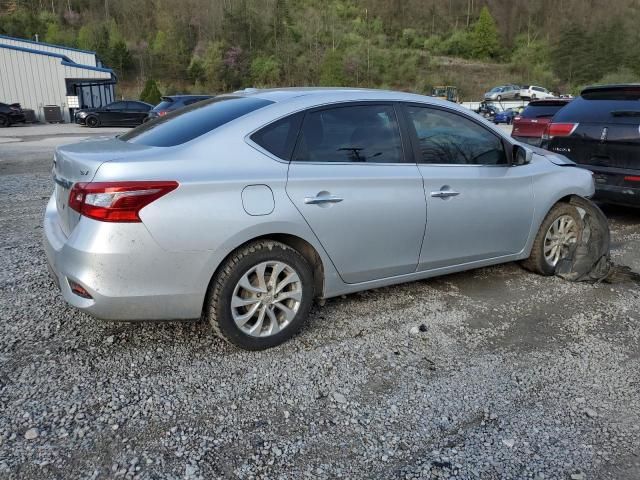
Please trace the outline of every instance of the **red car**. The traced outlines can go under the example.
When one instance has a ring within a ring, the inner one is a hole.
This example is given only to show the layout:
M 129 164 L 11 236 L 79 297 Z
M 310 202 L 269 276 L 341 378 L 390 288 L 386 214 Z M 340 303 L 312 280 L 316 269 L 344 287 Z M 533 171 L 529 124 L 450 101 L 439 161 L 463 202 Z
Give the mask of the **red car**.
M 544 132 L 547 126 L 557 112 L 571 101 L 571 99 L 544 99 L 530 102 L 521 114 L 514 117 L 513 124 L 512 137 L 519 141 L 536 146 L 540 146 L 541 140 Z

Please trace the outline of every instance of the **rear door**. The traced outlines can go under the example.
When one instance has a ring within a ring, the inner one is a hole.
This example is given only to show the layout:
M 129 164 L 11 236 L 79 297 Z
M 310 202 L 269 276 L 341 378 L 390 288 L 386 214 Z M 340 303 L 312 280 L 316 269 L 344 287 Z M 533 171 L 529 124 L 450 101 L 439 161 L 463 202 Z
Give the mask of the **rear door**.
M 413 134 L 415 153 L 423 179 L 427 206 L 427 223 L 418 269 L 425 270 L 458 265 L 515 254 L 523 250 L 528 239 L 533 217 L 533 190 L 531 177 L 533 166 L 508 166 L 505 144 L 500 136 L 468 116 L 443 108 L 414 104 L 405 106 L 404 110 Z
M 129 101 L 127 104 L 127 111 L 128 115 L 126 121 L 128 125 L 133 125 L 133 126 L 141 124 L 147 115 L 151 107 L 146 104 L 141 102 Z
M 127 102 L 123 101 L 114 102 L 106 106 L 100 113 L 100 119 L 101 125 L 107 125 L 116 126 L 123 125 L 123 119 L 126 118 L 127 112 Z
M 348 283 L 356 283 L 410 273 L 416 270 L 426 219 L 426 207 L 421 175 L 412 157 L 408 142 L 402 135 L 396 110 L 392 103 L 350 103 L 337 106 L 310 110 L 305 115 L 289 169 L 286 191 L 325 249 L 343 280 Z

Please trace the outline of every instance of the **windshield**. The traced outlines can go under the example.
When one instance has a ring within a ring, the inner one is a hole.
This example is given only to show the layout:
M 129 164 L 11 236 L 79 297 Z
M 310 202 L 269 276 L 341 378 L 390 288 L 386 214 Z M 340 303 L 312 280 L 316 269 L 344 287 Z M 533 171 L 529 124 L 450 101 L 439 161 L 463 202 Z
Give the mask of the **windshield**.
M 489 91 L 492 93 L 494 92 L 498 92 L 502 91 L 502 87 L 495 87 Z
M 233 97 L 229 96 L 214 98 L 195 103 L 143 124 L 124 134 L 118 139 L 131 143 L 160 147 L 168 147 L 182 144 L 200 136 L 253 111 L 273 103 L 267 100 L 251 97 Z

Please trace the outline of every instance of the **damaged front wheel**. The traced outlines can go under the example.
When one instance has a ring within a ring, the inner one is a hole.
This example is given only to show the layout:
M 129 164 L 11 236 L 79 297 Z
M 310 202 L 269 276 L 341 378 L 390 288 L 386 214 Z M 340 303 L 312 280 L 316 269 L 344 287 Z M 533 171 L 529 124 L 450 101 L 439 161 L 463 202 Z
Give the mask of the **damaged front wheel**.
M 569 254 L 573 245 L 581 241 L 584 229 L 584 224 L 578 209 L 572 205 L 565 203 L 558 203 L 550 210 L 542 223 L 534 241 L 530 257 L 523 262 L 523 266 L 529 270 L 544 275 L 553 275 L 559 262 Z

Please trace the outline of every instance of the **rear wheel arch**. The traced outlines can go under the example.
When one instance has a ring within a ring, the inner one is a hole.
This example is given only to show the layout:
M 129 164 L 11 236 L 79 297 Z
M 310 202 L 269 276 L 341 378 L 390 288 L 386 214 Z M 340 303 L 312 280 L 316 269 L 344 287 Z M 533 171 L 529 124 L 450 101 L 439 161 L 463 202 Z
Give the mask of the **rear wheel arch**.
M 229 252 L 216 268 L 210 278 L 207 292 L 211 284 L 215 279 L 222 267 L 234 253 L 252 243 L 259 241 L 270 240 L 282 243 L 295 250 L 302 255 L 309 264 L 312 270 L 314 279 L 314 289 L 316 297 L 323 298 L 325 289 L 324 286 L 325 270 L 323 262 L 315 247 L 307 241 L 300 237 L 292 234 L 278 233 L 272 233 L 259 236 L 246 241 L 238 245 Z M 206 297 L 203 306 L 203 312 L 210 299 Z

